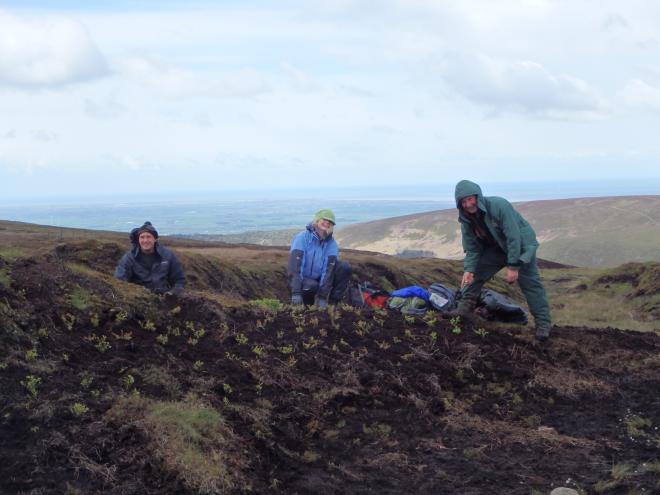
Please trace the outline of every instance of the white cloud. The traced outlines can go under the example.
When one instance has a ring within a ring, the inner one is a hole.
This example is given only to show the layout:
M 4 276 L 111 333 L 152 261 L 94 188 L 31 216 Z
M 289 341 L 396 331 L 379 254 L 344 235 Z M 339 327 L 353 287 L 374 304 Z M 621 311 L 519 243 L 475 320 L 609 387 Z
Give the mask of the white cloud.
M 622 93 L 625 102 L 630 106 L 656 110 L 656 111 L 660 111 L 660 87 L 650 85 L 641 80 L 632 80 L 627 84 Z
M 31 132 L 31 136 L 34 140 L 44 142 L 48 142 L 57 141 L 58 137 L 57 133 L 49 130 L 41 129 L 36 129 Z
M 600 166 L 598 176 L 641 173 L 660 156 L 656 133 L 660 104 L 660 68 L 654 58 L 660 33 L 660 5 L 644 0 L 590 2 L 581 0 L 511 0 L 458 2 L 450 0 L 315 0 L 278 3 L 203 2 L 194 4 L 153 0 L 134 7 L 122 2 L 109 8 L 71 5 L 65 10 L 51 2 L 33 10 L 18 6 L 0 17 L 0 84 L 39 89 L 64 86 L 57 91 L 0 91 L 0 195 L 13 190 L 1 174 L 9 166 L 35 171 L 35 179 L 49 188 L 52 177 L 61 178 L 62 195 L 86 176 L 91 189 L 130 186 L 151 190 L 187 187 L 243 187 L 249 183 L 302 187 L 322 177 L 342 183 L 399 182 L 401 166 L 406 167 L 406 180 L 422 182 L 468 168 L 477 176 L 491 174 L 496 164 L 500 180 L 519 179 L 523 163 L 527 177 L 595 176 L 581 165 Z M 68 76 L 37 77 L 44 69 L 19 77 L 25 66 L 91 67 L 73 49 L 96 54 L 106 76 L 90 84 L 69 84 L 94 77 L 94 70 L 67 71 Z M 53 130 L 52 140 L 34 140 L 37 129 Z M 627 148 L 639 150 L 634 156 L 623 153 Z M 77 55 L 78 65 L 63 63 Z M 368 172 L 377 166 L 378 177 Z
M 314 92 L 322 89 L 320 84 L 306 72 L 288 63 L 282 63 L 281 65 L 282 69 L 290 78 L 293 82 L 295 89 L 301 92 Z
M 61 86 L 105 76 L 108 72 L 105 60 L 82 25 L 69 19 L 56 17 L 22 18 L 0 11 L 0 83 L 21 88 L 37 88 Z
M 441 73 L 444 80 L 455 91 L 475 104 L 482 105 L 495 113 L 510 112 L 526 114 L 538 118 L 561 119 L 582 119 L 603 118 L 605 109 L 604 105 L 594 89 L 578 78 L 563 74 L 556 75 L 551 73 L 539 63 L 528 61 L 508 61 L 496 60 L 485 55 L 475 55 L 455 52 L 446 56 L 441 65 Z
M 84 101 L 84 110 L 86 115 L 93 118 L 101 120 L 108 120 L 117 118 L 126 112 L 125 106 L 118 102 L 116 98 L 112 97 L 101 100 L 94 100 L 90 98 L 86 98 Z
M 623 16 L 619 14 L 614 13 L 608 15 L 605 20 L 603 24 L 604 29 L 613 31 L 619 29 L 630 30 L 630 25 L 627 19 Z
M 146 86 L 156 90 L 165 97 L 177 98 L 198 97 L 252 97 L 270 90 L 270 86 L 262 75 L 254 70 L 248 69 L 228 71 L 220 75 L 206 76 L 187 69 L 180 68 L 149 56 L 129 56 L 118 60 L 119 71 L 126 76 Z

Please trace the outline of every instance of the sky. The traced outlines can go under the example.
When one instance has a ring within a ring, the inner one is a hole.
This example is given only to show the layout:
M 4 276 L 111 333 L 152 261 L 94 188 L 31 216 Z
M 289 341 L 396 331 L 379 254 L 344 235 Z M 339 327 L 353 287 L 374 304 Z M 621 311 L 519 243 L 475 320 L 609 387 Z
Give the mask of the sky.
M 346 187 L 368 187 L 447 183 L 466 178 L 479 182 L 636 180 L 660 185 L 660 2 L 632 0 L 485 0 L 447 1 L 437 0 L 175 1 L 0 1 L 0 200 L 41 197 L 134 195 Z

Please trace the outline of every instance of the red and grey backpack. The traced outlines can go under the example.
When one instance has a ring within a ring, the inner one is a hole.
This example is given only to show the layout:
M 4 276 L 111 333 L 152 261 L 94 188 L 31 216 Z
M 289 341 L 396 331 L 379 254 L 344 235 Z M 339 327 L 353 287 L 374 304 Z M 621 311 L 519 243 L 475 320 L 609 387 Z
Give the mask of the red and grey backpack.
M 388 292 L 383 290 L 374 288 L 368 281 L 357 285 L 364 305 L 374 308 L 383 308 L 385 307 L 390 296 Z

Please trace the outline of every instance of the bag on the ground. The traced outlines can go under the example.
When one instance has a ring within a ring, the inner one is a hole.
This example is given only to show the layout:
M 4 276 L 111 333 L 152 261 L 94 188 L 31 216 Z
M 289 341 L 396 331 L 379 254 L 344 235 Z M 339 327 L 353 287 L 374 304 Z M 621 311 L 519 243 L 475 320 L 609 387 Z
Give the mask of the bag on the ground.
M 412 297 L 417 297 L 423 299 L 427 304 L 429 300 L 429 295 L 427 291 L 421 287 L 417 286 L 409 286 L 404 288 L 398 289 L 389 294 L 392 297 L 405 297 L 403 298 Z
M 358 308 L 364 307 L 365 305 L 360 288 L 360 284 L 356 284 L 354 285 L 349 286 L 348 292 L 350 304 L 352 306 Z
M 440 283 L 434 283 L 428 288 L 429 296 L 429 302 L 433 309 L 442 312 L 448 312 L 456 308 L 457 304 L 456 297 L 456 291 Z
M 423 298 L 417 296 L 405 297 L 394 296 L 389 299 L 388 306 L 391 309 L 399 311 L 404 314 L 411 315 L 420 315 L 426 313 L 428 306 L 426 302 Z
M 390 294 L 386 291 L 375 288 L 368 282 L 363 282 L 362 284 L 358 284 L 358 290 L 361 302 L 361 306 L 366 306 L 374 308 L 384 308 L 387 304 Z
M 512 323 L 527 324 L 528 320 L 528 314 L 523 308 L 507 297 L 490 289 L 482 289 L 478 304 L 478 311 L 482 317 L 491 320 Z

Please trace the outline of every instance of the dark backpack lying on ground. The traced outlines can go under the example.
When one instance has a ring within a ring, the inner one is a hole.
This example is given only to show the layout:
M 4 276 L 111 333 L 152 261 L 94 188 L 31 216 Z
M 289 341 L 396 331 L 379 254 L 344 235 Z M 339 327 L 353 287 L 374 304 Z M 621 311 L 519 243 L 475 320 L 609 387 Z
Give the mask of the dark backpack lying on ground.
M 433 283 L 429 288 L 429 292 L 430 296 L 429 301 L 433 309 L 442 312 L 447 312 L 451 311 L 457 307 L 456 291 L 440 283 Z
M 528 314 L 523 308 L 505 296 L 489 289 L 482 289 L 479 300 L 477 304 L 477 311 L 480 316 L 486 319 L 491 320 L 512 323 L 527 324 L 528 320 Z

